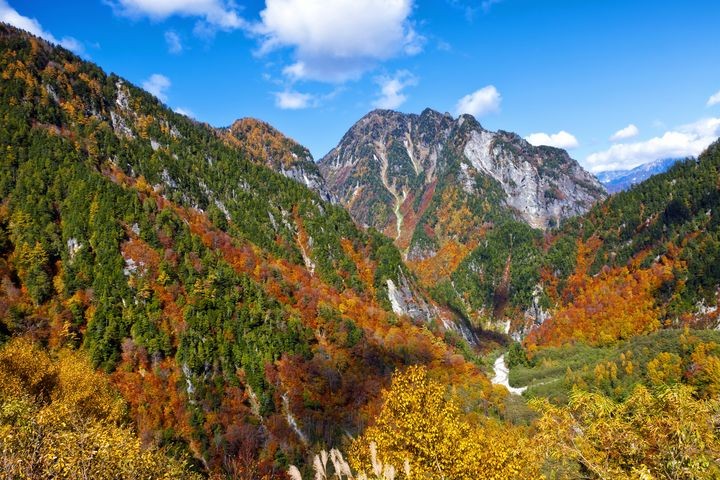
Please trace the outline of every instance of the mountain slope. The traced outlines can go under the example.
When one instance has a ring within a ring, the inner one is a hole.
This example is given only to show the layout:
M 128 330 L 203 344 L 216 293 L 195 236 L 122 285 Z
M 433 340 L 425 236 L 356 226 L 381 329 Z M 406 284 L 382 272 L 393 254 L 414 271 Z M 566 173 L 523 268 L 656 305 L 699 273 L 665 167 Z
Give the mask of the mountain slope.
M 513 133 L 486 131 L 472 116 L 464 115 L 457 119 L 427 109 L 419 115 L 377 110 L 366 115 L 349 130 L 338 145 L 318 163 L 331 190 L 347 208 L 358 223 L 376 228 L 395 240 L 396 245 L 408 253 L 408 258 L 419 259 L 430 257 L 450 239 L 467 244 L 476 236 L 484 224 L 508 217 L 521 219 L 537 229 L 558 224 L 562 219 L 585 212 L 595 201 L 604 197 L 603 187 L 563 151 L 549 147 L 534 147 Z
M 580 338 L 590 343 L 606 343 L 669 326 L 690 325 L 717 329 L 720 282 L 720 159 L 720 142 L 716 142 L 697 158 L 675 163 L 667 172 L 652 177 L 629 190 L 612 196 L 582 217 L 572 219 L 550 237 L 543 249 L 547 250 L 544 285 L 554 304 L 550 319 L 532 333 L 531 343 L 556 344 L 575 341 Z
M 616 193 L 620 191 L 625 190 L 657 174 L 664 173 L 680 159 L 662 159 L 644 164 L 629 170 L 606 171 L 598 173 L 597 177 L 601 183 L 605 186 L 609 193 Z
M 507 332 L 520 339 L 530 334 L 525 340 L 529 345 L 556 345 L 581 341 L 593 345 L 604 345 L 667 327 L 691 326 L 713 328 L 720 326 L 719 313 L 720 271 L 717 267 L 720 256 L 720 183 L 720 143 L 715 142 L 698 158 L 677 162 L 665 173 L 656 175 L 626 191 L 618 193 L 597 204 L 584 215 L 568 219 L 561 227 L 542 234 L 519 222 L 502 222 L 483 232 L 480 245 L 443 273 L 445 278 L 432 271 L 426 262 L 416 263 L 415 268 L 421 278 L 429 274 L 433 295 L 456 307 L 462 314 L 484 325 L 503 322 Z
M 399 290 L 412 292 L 413 277 L 390 241 L 379 234 L 359 230 L 343 208 L 323 201 L 315 192 L 265 166 L 265 161 L 289 158 L 282 145 L 267 156 L 252 157 L 256 144 L 226 138 L 214 129 L 174 113 L 145 92 L 66 51 L 0 23 L 0 265 L 0 337 L 27 336 L 51 349 L 69 346 L 85 349 L 95 365 L 107 370 L 129 404 L 129 416 L 142 440 L 193 455 L 199 470 L 252 478 L 281 476 L 289 462 L 302 463 L 308 445 L 336 445 L 345 434 L 358 434 L 376 409 L 380 391 L 397 367 L 424 363 L 441 378 L 458 385 L 473 385 L 480 396 L 492 390 L 485 376 L 443 339 L 448 337 L 439 322 L 423 323 L 395 313 Z
M 232 145 L 245 153 L 247 158 L 265 165 L 278 172 L 303 184 L 316 192 L 326 201 L 333 201 L 332 195 L 328 192 L 323 178 L 309 150 L 281 133 L 265 122 L 250 118 L 245 118 L 236 121 L 229 127 L 225 129 L 219 129 L 220 134 Z

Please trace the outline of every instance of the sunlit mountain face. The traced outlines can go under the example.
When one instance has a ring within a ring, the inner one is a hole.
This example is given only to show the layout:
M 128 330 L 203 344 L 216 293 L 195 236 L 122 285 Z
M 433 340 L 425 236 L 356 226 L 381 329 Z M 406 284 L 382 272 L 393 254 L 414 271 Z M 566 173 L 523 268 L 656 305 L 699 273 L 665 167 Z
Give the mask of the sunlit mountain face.
M 720 390 L 720 97 L 715 42 L 720 5 L 706 0 L 684 7 L 643 1 L 628 3 L 492 1 L 338 1 L 269 0 L 247 3 L 222 0 L 38 2 L 0 1 L 0 462 L 4 478 L 359 479 L 720 478 L 717 394 Z

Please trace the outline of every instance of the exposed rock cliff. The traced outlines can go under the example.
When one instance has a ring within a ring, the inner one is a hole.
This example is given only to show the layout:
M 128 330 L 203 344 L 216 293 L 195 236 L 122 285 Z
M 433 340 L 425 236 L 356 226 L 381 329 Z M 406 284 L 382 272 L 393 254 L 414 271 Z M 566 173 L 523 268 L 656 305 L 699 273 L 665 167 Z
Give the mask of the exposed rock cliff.
M 596 201 L 607 196 L 602 185 L 563 150 L 550 147 L 534 147 L 514 133 L 486 131 L 471 115 L 456 118 L 428 109 L 418 115 L 382 110 L 370 112 L 352 127 L 337 146 L 320 161 L 319 166 L 330 190 L 350 212 L 358 223 L 377 228 L 394 239 L 410 258 L 425 258 L 433 255 L 448 239 L 466 243 L 485 225 L 505 216 L 513 216 L 536 228 L 543 229 L 557 225 L 562 219 L 583 213 Z

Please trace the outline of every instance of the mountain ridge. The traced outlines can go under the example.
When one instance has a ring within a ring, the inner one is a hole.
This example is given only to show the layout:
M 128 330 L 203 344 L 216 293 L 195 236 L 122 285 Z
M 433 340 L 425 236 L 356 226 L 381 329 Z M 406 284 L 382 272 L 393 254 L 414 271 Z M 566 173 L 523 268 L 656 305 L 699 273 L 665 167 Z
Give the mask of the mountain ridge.
M 419 114 L 406 114 L 389 110 L 374 110 L 365 115 L 348 130 L 338 145 L 319 161 L 320 169 L 330 189 L 361 225 L 374 227 L 392 237 L 401 249 L 408 251 L 408 258 L 421 258 L 423 246 L 416 235 L 418 225 L 432 236 L 435 225 L 422 219 L 428 209 L 437 210 L 437 200 L 431 205 L 436 194 L 453 195 L 458 208 L 467 208 L 469 203 L 475 203 L 470 213 L 475 230 L 494 217 L 490 210 L 501 210 L 538 228 L 545 228 L 556 224 L 566 217 L 584 212 L 595 201 L 604 197 L 603 187 L 563 151 L 549 147 L 533 147 L 516 134 L 504 131 L 489 132 L 470 114 L 456 118 L 428 108 Z M 477 205 L 485 200 L 491 203 L 484 208 Z
M 616 193 L 620 191 L 625 190 L 655 175 L 665 172 L 681 159 L 675 158 L 668 158 L 666 159 L 660 159 L 640 165 L 631 169 L 623 170 L 605 171 L 597 174 L 598 178 L 608 190 L 609 193 Z
M 220 135 L 228 142 L 247 154 L 252 159 L 298 182 L 315 191 L 325 200 L 329 202 L 337 201 L 328 191 L 320 171 L 309 150 L 293 139 L 288 137 L 265 121 L 249 117 L 236 120 L 231 126 L 217 129 Z
M 395 369 L 422 363 L 443 376 L 488 392 L 493 388 L 475 363 L 475 353 L 433 306 L 413 286 L 414 280 L 391 241 L 376 232 L 360 230 L 343 207 L 327 202 L 297 179 L 271 169 L 269 163 L 307 161 L 272 130 L 251 124 L 259 139 L 279 139 L 279 158 L 261 141 L 230 139 L 215 128 L 173 112 L 152 95 L 59 47 L 0 23 L 0 198 L 0 340 L 25 335 L 48 349 L 79 348 L 95 368 L 104 370 L 128 403 L 127 416 L 144 442 L 166 446 L 192 458 L 196 469 L 210 475 L 239 475 L 241 467 L 272 479 L 283 475 L 289 463 L 303 464 L 309 443 L 338 444 L 347 433 L 358 433 L 377 409 L 381 392 Z M 248 464 L 226 461 L 243 455 Z

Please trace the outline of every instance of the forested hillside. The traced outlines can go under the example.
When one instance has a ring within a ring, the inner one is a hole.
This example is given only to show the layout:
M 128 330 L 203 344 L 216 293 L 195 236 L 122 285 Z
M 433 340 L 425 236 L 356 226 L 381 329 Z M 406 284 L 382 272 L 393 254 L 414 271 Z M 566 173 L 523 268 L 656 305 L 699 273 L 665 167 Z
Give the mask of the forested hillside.
M 432 228 L 412 231 L 438 249 L 433 262 L 419 255 L 408 268 L 392 239 L 372 228 L 363 229 L 326 191 L 307 150 L 263 122 L 246 119 L 220 130 L 173 112 L 148 93 L 61 48 L 0 23 L 0 470 L 10 478 L 284 478 L 331 478 L 416 479 L 597 479 L 720 478 L 720 343 L 717 294 L 720 283 L 720 141 L 701 154 L 549 230 L 536 230 L 498 200 L 502 185 L 478 174 L 472 187 L 483 193 L 470 203 L 487 214 L 467 221 L 462 207 L 444 218 L 442 206 L 453 199 L 439 197 L 422 215 L 432 215 Z M 507 138 L 537 155 L 535 167 L 556 180 L 554 168 L 579 169 L 556 149 L 532 148 L 506 132 L 497 132 L 495 142 Z M 507 362 L 513 386 L 530 386 L 521 398 L 488 381 L 489 365 Z M 511 336 L 477 328 L 502 321 L 517 342 L 500 358 Z M 463 233 L 463 242 L 432 243 L 443 232 Z M 594 193 L 572 208 L 603 194 L 592 183 L 577 188 Z M 569 206 L 550 192 L 544 203 Z
M 408 114 L 387 110 L 376 110 L 367 114 L 352 126 L 333 150 L 320 160 L 319 164 L 328 186 L 359 224 L 376 228 L 394 240 L 421 284 L 440 303 L 451 305 L 455 312 L 469 323 L 498 330 L 508 318 L 521 316 L 540 300 L 539 266 L 540 262 L 539 242 L 545 229 L 556 227 L 566 218 L 584 213 L 596 202 L 607 197 L 601 184 L 562 149 L 544 146 L 533 146 L 516 134 L 504 131 L 493 132 L 485 129 L 472 115 L 462 115 L 457 118 L 426 108 L 420 115 Z
M 716 142 L 696 159 L 676 163 L 667 173 L 655 176 L 625 192 L 620 193 L 594 208 L 585 216 L 569 220 L 564 227 L 546 239 L 547 261 L 543 275 L 546 292 L 556 307 L 551 319 L 532 334 L 530 341 L 555 344 L 582 339 L 595 343 L 602 343 L 669 326 L 690 325 L 707 328 L 718 327 L 718 292 L 720 277 L 720 142 Z
M 252 158 L 252 148 L 237 148 L 223 133 L 170 111 L 149 94 L 62 49 L 2 24 L 0 28 L 0 197 L 0 328 L 4 342 L 11 336 L 26 336 L 50 349 L 78 348 L 108 374 L 129 405 L 127 416 L 145 445 L 162 447 L 192 459 L 197 471 L 256 477 L 282 473 L 290 461 L 303 463 L 306 450 L 313 445 L 338 444 L 346 434 L 358 434 L 377 408 L 380 391 L 398 366 L 418 363 L 427 365 L 437 379 L 473 387 L 473 396 L 491 407 L 499 401 L 483 374 L 446 343 L 440 322 L 413 321 L 392 312 L 388 289 L 411 278 L 391 241 L 377 233 L 360 231 L 342 208 L 323 201 L 314 191 L 264 166 L 266 158 Z
M 653 177 L 594 206 L 587 214 L 568 219 L 560 227 L 543 233 L 513 220 L 495 223 L 475 236 L 477 246 L 473 251 L 461 250 L 451 255 L 462 260 L 440 264 L 429 262 L 411 263 L 436 299 L 454 306 L 458 313 L 486 326 L 503 320 L 517 339 L 531 333 L 529 342 L 558 344 L 577 340 L 604 343 L 669 326 L 679 327 L 686 324 L 713 329 L 718 325 L 718 289 L 720 285 L 720 230 L 718 220 L 720 213 L 720 145 L 717 141 L 696 159 L 678 162 L 667 172 Z

